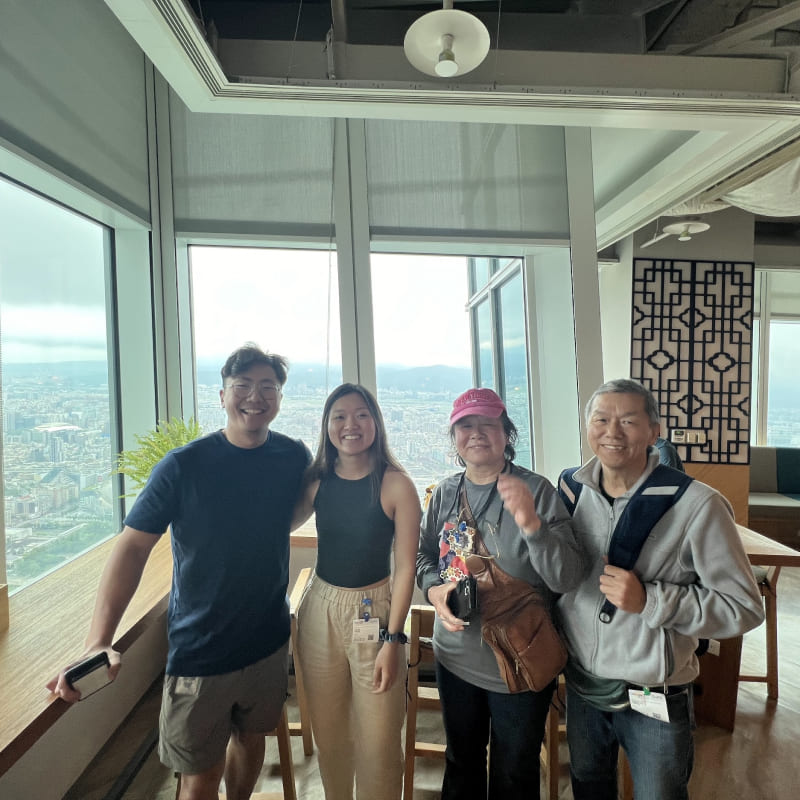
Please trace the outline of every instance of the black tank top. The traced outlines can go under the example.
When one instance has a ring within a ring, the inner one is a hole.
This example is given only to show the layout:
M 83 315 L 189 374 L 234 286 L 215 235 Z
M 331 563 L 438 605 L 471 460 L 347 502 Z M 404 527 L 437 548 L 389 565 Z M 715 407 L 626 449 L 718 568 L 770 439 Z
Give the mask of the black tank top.
M 383 511 L 379 498 L 372 499 L 371 476 L 356 480 L 345 480 L 333 474 L 321 479 L 314 503 L 318 538 L 316 572 L 323 580 L 333 585 L 346 588 L 355 588 L 373 584 L 389 576 L 391 571 L 390 558 L 395 526 Z

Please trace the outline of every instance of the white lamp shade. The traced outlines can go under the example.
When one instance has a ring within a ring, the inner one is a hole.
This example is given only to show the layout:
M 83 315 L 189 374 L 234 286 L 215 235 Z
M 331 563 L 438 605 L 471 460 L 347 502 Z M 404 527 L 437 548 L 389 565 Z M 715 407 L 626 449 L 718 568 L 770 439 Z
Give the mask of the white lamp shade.
M 710 229 L 710 224 L 692 220 L 685 220 L 679 222 L 671 223 L 663 227 L 664 232 L 670 234 L 677 235 L 679 241 L 684 242 L 690 240 L 694 234 L 700 233 Z
M 462 75 L 476 68 L 485 58 L 489 51 L 490 37 L 485 25 L 476 17 L 469 13 L 454 9 L 441 9 L 424 14 L 409 27 L 404 40 L 404 51 L 410 63 L 417 69 L 426 74 L 439 77 L 436 68 L 443 49 L 442 37 L 449 34 L 453 37 L 452 48 L 457 69 L 446 77 Z

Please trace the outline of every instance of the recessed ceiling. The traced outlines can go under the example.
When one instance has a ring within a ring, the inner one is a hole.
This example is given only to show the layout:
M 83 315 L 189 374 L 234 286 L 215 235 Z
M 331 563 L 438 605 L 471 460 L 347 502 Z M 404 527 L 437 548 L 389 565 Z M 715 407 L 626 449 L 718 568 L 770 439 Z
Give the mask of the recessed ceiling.
M 416 73 L 402 53 L 402 40 L 411 22 L 442 3 L 393 0 L 105 0 L 192 111 L 552 125 L 591 129 L 598 247 L 606 247 L 682 202 L 726 189 L 725 181 L 800 138 L 800 107 L 791 82 L 794 49 L 800 41 L 800 2 L 775 2 L 758 7 L 748 0 L 456 0 L 455 7 L 478 15 L 491 33 L 491 50 L 483 65 L 454 82 Z

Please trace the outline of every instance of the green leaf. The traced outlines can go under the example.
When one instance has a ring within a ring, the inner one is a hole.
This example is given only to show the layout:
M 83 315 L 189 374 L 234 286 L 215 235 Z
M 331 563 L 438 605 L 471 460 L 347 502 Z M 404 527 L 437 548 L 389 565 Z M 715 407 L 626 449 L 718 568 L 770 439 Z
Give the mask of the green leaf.
M 155 429 L 144 435 L 135 435 L 138 447 L 123 451 L 118 456 L 112 474 L 122 474 L 127 478 L 126 487 L 138 491 L 145 485 L 153 468 L 169 451 L 184 445 L 200 436 L 202 432 L 199 423 L 192 417 L 187 421 L 174 417 L 168 421 L 159 421 Z M 125 495 L 132 496 L 136 491 Z

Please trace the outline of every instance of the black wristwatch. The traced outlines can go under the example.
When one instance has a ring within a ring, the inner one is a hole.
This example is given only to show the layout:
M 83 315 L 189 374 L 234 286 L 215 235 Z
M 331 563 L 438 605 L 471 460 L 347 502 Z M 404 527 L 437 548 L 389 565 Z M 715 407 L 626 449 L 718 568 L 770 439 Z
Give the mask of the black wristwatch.
M 408 638 L 405 633 L 401 632 L 393 633 L 388 633 L 386 629 L 381 629 L 379 635 L 380 641 L 387 642 L 398 642 L 401 644 L 407 644 Z

